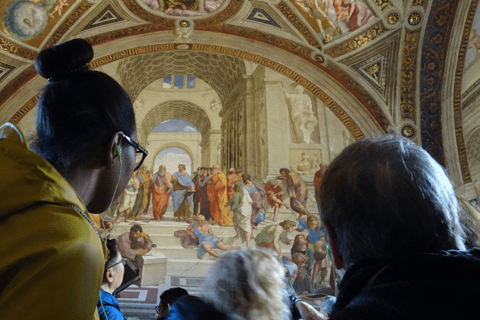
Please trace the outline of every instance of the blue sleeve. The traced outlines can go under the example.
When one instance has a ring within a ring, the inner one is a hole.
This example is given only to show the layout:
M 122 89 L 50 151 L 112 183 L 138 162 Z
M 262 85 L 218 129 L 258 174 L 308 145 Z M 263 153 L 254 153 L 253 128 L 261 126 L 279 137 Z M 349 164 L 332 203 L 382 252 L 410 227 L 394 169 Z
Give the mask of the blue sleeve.
M 307 228 L 307 226 L 304 220 L 300 219 L 302 220 L 299 220 L 298 228 L 302 230 L 308 229 Z
M 170 311 L 166 317 L 165 316 L 165 320 L 182 320 L 181 314 L 180 313 L 176 305 L 174 304 L 172 304 L 170 310 Z
M 127 320 L 119 310 L 112 306 L 106 305 L 108 306 L 104 306 L 105 311 L 108 318 L 108 320 Z M 98 309 L 100 320 L 106 320 L 105 314 L 101 306 L 99 306 Z

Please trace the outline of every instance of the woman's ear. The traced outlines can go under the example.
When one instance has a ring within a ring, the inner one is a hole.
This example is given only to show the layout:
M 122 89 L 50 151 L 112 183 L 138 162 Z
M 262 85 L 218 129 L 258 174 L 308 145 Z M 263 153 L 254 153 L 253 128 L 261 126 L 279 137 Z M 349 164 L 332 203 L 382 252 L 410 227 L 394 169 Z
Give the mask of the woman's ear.
M 328 236 L 329 240 L 328 242 L 331 248 L 332 253 L 334 260 L 333 262 L 337 270 L 344 268 L 344 264 L 343 259 L 339 252 L 337 245 L 336 236 L 332 229 L 331 228 L 328 222 L 324 220 L 322 220 L 322 222 L 326 229 Z
M 118 152 L 118 148 L 120 147 L 120 149 L 124 138 L 124 134 L 120 131 L 115 133 L 112 137 L 108 146 L 107 164 L 109 165 L 113 165 L 115 161 L 120 161 L 119 157 L 121 156 L 121 152 Z

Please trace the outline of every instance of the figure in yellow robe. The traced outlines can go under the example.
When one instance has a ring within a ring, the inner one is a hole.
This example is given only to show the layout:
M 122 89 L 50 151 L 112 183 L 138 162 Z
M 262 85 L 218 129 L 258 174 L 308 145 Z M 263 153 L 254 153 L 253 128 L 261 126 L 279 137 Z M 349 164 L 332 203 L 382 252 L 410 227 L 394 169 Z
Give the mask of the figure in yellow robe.
M 226 225 L 233 226 L 232 214 L 230 211 L 228 206 L 224 206 L 228 203 L 227 194 L 227 178 L 225 174 L 220 171 L 219 165 L 215 164 L 213 167 L 214 173 L 211 179 L 207 183 L 207 190 L 208 198 L 210 202 L 210 209 L 211 215 L 215 223 L 219 225 Z

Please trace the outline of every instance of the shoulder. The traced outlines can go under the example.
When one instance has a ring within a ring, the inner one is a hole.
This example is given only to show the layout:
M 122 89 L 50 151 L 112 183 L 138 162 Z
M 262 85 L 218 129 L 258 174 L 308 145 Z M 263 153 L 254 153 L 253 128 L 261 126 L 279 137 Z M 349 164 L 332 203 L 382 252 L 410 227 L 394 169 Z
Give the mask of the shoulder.
M 128 239 L 130 233 L 128 232 L 126 232 L 122 234 L 117 237 L 117 239 L 118 241 L 126 239 Z

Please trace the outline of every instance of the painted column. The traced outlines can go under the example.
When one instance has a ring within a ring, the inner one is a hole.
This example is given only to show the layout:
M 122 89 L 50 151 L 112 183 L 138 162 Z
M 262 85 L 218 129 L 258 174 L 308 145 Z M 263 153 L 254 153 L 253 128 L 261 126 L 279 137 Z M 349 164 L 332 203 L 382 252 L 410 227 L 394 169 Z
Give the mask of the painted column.
M 205 11 L 204 0 L 198 0 L 198 12 L 201 13 L 205 13 Z
M 219 164 L 221 167 L 221 163 L 217 163 L 217 147 L 220 142 L 221 144 L 221 133 L 217 130 L 213 130 L 210 132 L 209 145 L 209 163 L 207 163 L 207 166 L 211 167 L 215 164 Z
M 289 168 L 289 130 L 288 126 L 289 116 L 284 88 L 278 74 L 272 70 L 267 68 L 265 79 L 266 103 L 267 131 L 268 141 L 268 174 L 267 179 L 279 176 L 279 168 Z
M 246 84 L 245 102 L 246 118 L 245 124 L 246 142 L 245 165 L 245 173 L 250 175 L 256 179 L 255 175 L 256 169 L 256 145 L 258 142 L 256 138 L 256 119 L 254 97 L 254 82 L 252 76 L 244 76 Z

